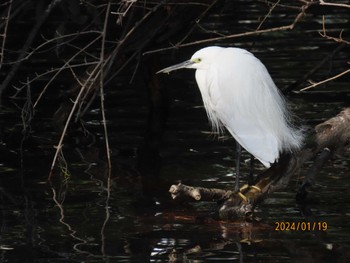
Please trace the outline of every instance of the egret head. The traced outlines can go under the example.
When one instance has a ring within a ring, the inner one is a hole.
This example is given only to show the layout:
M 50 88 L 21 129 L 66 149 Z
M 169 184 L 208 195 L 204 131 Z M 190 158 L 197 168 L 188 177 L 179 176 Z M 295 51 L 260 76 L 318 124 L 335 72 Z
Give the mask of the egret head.
M 157 74 L 160 73 L 168 73 L 175 70 L 183 68 L 202 69 L 207 69 L 213 61 L 217 55 L 224 48 L 220 47 L 212 46 L 201 49 L 194 53 L 192 57 L 188 60 L 183 62 L 163 69 L 157 72 Z

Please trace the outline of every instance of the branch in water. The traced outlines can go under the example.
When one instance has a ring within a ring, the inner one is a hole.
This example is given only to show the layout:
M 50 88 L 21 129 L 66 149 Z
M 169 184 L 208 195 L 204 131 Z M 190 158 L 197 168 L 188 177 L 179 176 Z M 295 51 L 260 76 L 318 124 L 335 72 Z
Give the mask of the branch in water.
M 274 164 L 267 170 L 259 174 L 254 183 L 254 187 L 247 187 L 238 193 L 233 192 L 220 189 L 210 189 L 199 187 L 194 187 L 181 184 L 176 185 L 172 185 L 169 191 L 174 199 L 202 201 L 216 201 L 220 203 L 218 206 L 219 216 L 222 219 L 229 219 L 237 217 L 252 218 L 255 206 L 277 190 L 283 189 L 287 187 L 290 180 L 297 170 L 301 168 L 304 163 L 315 158 L 314 164 L 306 177 L 309 183 L 314 180 L 315 171 L 318 171 L 332 155 L 339 155 L 350 148 L 350 108 L 346 108 L 336 116 L 320 124 L 315 127 L 315 133 L 309 136 L 311 142 L 296 154 L 290 154 L 281 156 L 279 162 Z

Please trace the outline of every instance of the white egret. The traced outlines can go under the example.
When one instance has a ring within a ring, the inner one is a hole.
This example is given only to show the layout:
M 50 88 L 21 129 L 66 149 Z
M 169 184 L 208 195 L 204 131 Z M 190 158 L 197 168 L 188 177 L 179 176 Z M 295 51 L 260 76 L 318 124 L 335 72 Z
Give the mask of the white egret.
M 262 62 L 251 53 L 243 49 L 237 48 L 212 46 L 201 49 L 194 54 L 191 59 L 179 64 L 165 68 L 156 73 L 164 73 L 183 68 L 196 69 L 195 76 L 209 120 L 214 130 L 220 132 L 224 126 L 239 144 L 262 163 L 267 168 L 278 160 L 282 152 L 292 152 L 302 146 L 302 132 L 291 125 L 290 120 L 290 114 L 287 109 L 285 101 Z M 237 162 L 235 190 L 238 190 L 239 156 Z M 240 146 L 238 150 L 240 157 Z

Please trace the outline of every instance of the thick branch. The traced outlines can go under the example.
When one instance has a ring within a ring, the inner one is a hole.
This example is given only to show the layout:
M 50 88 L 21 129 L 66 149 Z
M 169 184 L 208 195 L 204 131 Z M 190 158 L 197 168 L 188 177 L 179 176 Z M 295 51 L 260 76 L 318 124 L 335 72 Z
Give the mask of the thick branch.
M 350 148 L 350 108 L 346 108 L 336 116 L 320 124 L 315 127 L 315 134 L 311 135 L 312 145 L 308 144 L 299 152 L 293 155 L 290 154 L 281 156 L 279 162 L 274 164 L 267 170 L 258 175 L 254 183 L 255 187 L 247 187 L 239 193 L 217 189 L 213 189 L 197 188 L 180 184 L 171 186 L 170 191 L 173 198 L 192 198 L 195 200 L 220 201 L 225 200 L 219 208 L 220 218 L 249 217 L 252 215 L 255 205 L 264 200 L 267 196 L 273 192 L 287 187 L 288 183 L 297 170 L 300 169 L 305 162 L 315 158 L 315 164 L 309 173 L 313 173 L 329 159 L 331 155 L 339 154 Z M 242 197 L 241 192 L 246 198 Z
M 181 183 L 177 184 L 179 185 L 172 185 L 168 192 L 170 192 L 173 199 L 177 199 L 179 198 L 187 200 L 189 200 L 193 199 L 197 201 L 217 201 L 224 200 L 230 197 L 233 193 L 232 191 L 228 191 L 220 189 L 212 188 L 211 189 L 199 187 L 193 187 L 185 185 Z

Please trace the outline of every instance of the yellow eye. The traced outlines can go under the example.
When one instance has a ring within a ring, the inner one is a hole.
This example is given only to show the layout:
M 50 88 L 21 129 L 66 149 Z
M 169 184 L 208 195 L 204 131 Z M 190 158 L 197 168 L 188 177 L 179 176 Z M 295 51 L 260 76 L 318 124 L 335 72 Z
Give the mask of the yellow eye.
M 193 62 L 198 63 L 202 62 L 201 61 L 201 59 L 199 58 L 195 58 L 193 61 Z

